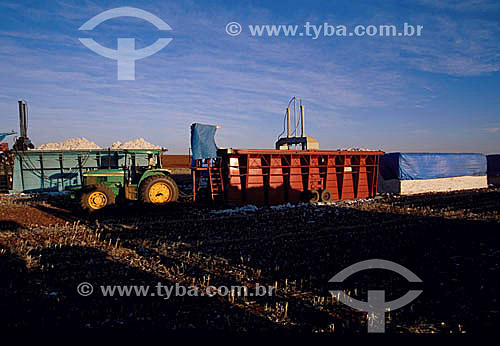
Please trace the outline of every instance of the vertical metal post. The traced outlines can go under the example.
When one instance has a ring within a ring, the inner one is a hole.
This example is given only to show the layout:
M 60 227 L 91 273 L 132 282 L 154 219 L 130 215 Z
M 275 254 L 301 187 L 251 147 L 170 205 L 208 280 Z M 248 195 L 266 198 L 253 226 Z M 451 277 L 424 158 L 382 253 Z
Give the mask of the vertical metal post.
M 81 155 L 78 155 L 78 159 L 77 157 L 78 162 L 79 174 L 80 179 L 80 183 L 83 187 L 83 179 L 82 162 Z
M 288 107 L 287 110 L 287 138 L 290 138 L 291 134 L 291 120 L 290 107 Z
M 24 126 L 23 124 L 24 120 L 23 105 L 23 101 L 21 100 L 18 101 L 19 109 L 19 115 L 20 133 L 20 137 L 24 137 Z
M 206 159 L 206 161 L 208 169 L 208 177 L 209 183 L 208 181 L 210 188 L 210 192 L 211 200 L 214 201 L 214 195 L 212 178 L 211 159 Z
M 23 137 L 27 138 L 28 136 L 27 131 L 28 127 L 27 122 L 27 107 L 26 103 L 23 103 L 23 116 L 24 122 L 23 120 L 24 133 Z
M 127 167 L 127 151 L 125 151 L 124 156 L 124 165 L 123 163 L 124 176 L 123 174 L 124 178 L 123 185 L 126 190 L 127 187 L 129 178 L 128 177 L 130 173 Z
M 301 137 L 305 137 L 305 126 L 304 117 L 305 119 L 304 111 L 304 107 L 301 103 L 300 107 L 301 117 Z M 302 150 L 306 150 L 307 148 L 307 141 L 302 143 Z
M 192 189 L 193 197 L 192 199 L 194 203 L 196 200 L 196 171 L 192 166 L 191 170 L 192 174 Z
M 297 137 L 296 130 L 297 125 L 296 124 L 297 111 L 296 104 L 296 99 L 295 95 L 293 99 L 294 101 L 294 124 L 293 122 L 294 126 L 294 137 Z
M 302 105 L 300 105 L 301 117 L 301 137 L 305 137 L 305 117 L 304 106 Z
M 39 155 L 40 161 L 41 177 L 41 183 L 42 191 L 44 188 L 44 183 L 45 177 L 44 170 L 43 157 L 43 153 L 40 153 L 40 157 Z
M 64 189 L 64 175 L 63 158 L 63 154 L 60 154 L 59 161 L 60 159 L 60 167 L 61 181 L 61 185 L 63 191 Z
M 24 171 L 23 164 L 23 160 L 21 156 L 19 155 L 20 170 L 22 186 L 23 191 L 24 193 L 25 188 Z

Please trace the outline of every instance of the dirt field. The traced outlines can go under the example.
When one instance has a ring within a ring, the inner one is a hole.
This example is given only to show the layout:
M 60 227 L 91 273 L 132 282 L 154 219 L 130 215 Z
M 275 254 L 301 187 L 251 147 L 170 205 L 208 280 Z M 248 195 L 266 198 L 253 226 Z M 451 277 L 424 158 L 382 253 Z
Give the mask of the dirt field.
M 386 290 L 386 302 L 400 297 L 410 289 L 422 289 L 423 293 L 409 305 L 386 314 L 386 333 L 471 333 L 492 329 L 499 317 L 498 297 L 500 209 L 500 189 L 400 197 L 384 196 L 371 200 L 327 204 L 234 209 L 214 208 L 186 203 L 151 209 L 132 204 L 90 216 L 81 215 L 74 211 L 70 200 L 64 197 L 0 197 L 0 321 L 3 326 L 46 328 L 50 327 L 97 328 L 101 327 L 154 328 L 177 330 L 197 328 L 207 330 L 345 334 L 366 333 L 369 320 L 365 314 L 339 303 L 328 290 L 341 289 L 358 300 L 366 300 L 367 290 Z M 100 285 L 148 285 L 153 291 L 158 283 L 167 286 L 176 284 L 204 289 L 209 286 L 247 286 L 251 293 L 257 284 L 274 288 L 273 294 L 259 297 L 231 295 L 210 297 L 177 296 L 166 299 L 157 295 L 103 296 Z M 380 270 L 368 270 L 348 278 L 343 286 L 327 283 L 332 276 L 354 263 L 373 258 L 385 259 L 401 264 L 416 274 L 423 282 L 419 284 L 409 283 L 398 274 Z M 95 291 L 89 296 L 78 295 L 77 288 L 82 281 L 92 284 Z

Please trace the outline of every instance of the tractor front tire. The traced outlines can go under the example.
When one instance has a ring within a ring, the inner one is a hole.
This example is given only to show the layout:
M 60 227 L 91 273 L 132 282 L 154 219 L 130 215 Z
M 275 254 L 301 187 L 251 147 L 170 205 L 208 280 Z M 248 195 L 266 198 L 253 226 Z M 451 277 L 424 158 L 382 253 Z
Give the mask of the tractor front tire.
M 101 184 L 96 185 L 92 185 L 85 187 L 83 191 L 80 196 L 80 206 L 83 210 L 91 213 L 104 208 L 105 207 L 115 204 L 115 196 L 112 190 L 108 186 Z
M 168 203 L 177 201 L 179 194 L 179 190 L 177 185 L 174 180 L 170 177 L 165 175 L 154 175 L 145 179 L 141 184 L 139 194 L 140 201 L 147 204 L 160 205 L 164 205 Z

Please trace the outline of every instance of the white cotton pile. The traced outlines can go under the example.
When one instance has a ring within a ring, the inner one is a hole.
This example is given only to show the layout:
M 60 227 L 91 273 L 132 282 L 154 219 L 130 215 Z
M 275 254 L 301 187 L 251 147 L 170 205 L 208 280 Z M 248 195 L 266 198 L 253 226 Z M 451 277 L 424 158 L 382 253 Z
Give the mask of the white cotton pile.
M 351 148 L 344 148 L 338 149 L 336 150 L 347 151 L 377 151 L 379 150 L 371 149 L 357 147 L 353 147 Z
M 41 145 L 36 149 L 41 150 L 71 150 L 94 149 L 103 149 L 95 143 L 87 139 L 82 137 L 83 138 L 71 138 L 64 141 L 44 144 Z
M 113 143 L 111 147 L 113 149 L 161 149 L 161 146 L 158 146 L 153 144 L 146 141 L 142 138 L 138 138 L 133 140 L 132 140 L 122 143 L 119 141 Z
M 71 138 L 64 141 L 59 142 L 49 143 L 43 144 L 36 148 L 39 150 L 87 150 L 104 149 L 95 143 L 87 139 L 82 137 L 83 138 Z M 116 150 L 125 149 L 162 149 L 162 147 L 153 144 L 148 142 L 142 138 L 138 138 L 122 143 L 119 141 L 113 142 L 110 149 L 118 149 Z

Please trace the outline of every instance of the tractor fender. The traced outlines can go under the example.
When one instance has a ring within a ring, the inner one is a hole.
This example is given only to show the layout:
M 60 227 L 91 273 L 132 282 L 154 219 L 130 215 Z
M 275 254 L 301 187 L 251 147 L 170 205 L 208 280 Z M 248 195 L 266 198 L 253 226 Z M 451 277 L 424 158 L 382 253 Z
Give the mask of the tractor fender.
M 171 175 L 171 171 L 167 169 L 150 169 L 152 170 L 147 170 L 141 177 L 138 183 L 138 186 L 140 186 L 144 180 L 151 176 L 156 175 L 162 175 L 169 176 Z

